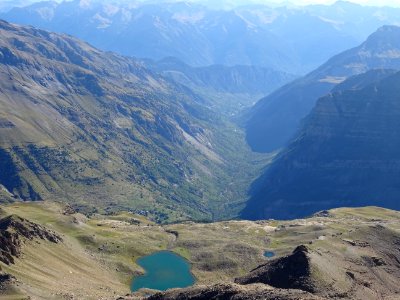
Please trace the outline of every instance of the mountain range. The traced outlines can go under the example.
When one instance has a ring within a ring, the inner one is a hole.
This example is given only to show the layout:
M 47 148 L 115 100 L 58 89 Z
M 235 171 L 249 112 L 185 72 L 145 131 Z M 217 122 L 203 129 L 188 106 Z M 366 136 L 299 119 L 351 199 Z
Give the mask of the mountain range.
M 257 102 L 245 116 L 246 124 L 247 139 L 253 150 L 263 152 L 273 151 L 286 146 L 289 141 L 300 127 L 301 121 L 313 108 L 318 98 L 329 92 L 334 86 L 354 75 L 363 73 L 371 69 L 381 68 L 400 69 L 400 27 L 394 26 L 383 26 L 370 36 L 361 45 L 343 52 L 330 59 L 320 67 L 306 75 L 278 89 L 271 94 Z
M 175 1 L 82 0 L 38 2 L 28 6 L 29 0 L 0 2 L 0 17 L 20 24 L 0 20 L 0 299 L 236 300 L 240 299 L 303 300 L 351 299 L 360 300 L 395 300 L 400 294 L 400 93 L 400 26 L 400 9 L 357 5 L 341 1 L 332 5 L 286 6 L 267 7 L 240 0 L 233 6 L 231 0 L 219 2 L 204 0 L 205 5 Z
M 2 71 L 1 155 L 2 173 L 0 178 L 2 201 L 56 199 L 71 203 L 77 208 L 90 213 L 97 210 L 109 212 L 122 209 L 141 211 L 161 222 L 194 218 L 208 220 L 234 217 L 244 208 L 241 216 L 246 218 L 271 217 L 291 217 L 293 212 L 300 214 L 296 209 L 279 212 L 280 203 L 287 197 L 287 206 L 292 201 L 304 206 L 304 200 L 288 186 L 292 184 L 307 187 L 305 180 L 314 181 L 300 172 L 297 179 L 291 165 L 286 170 L 283 162 L 303 160 L 302 147 L 308 143 L 322 156 L 324 144 L 309 141 L 299 144 L 298 136 L 308 129 L 304 127 L 289 146 L 280 153 L 266 169 L 265 174 L 253 184 L 250 201 L 246 204 L 246 189 L 264 166 L 269 162 L 270 155 L 259 155 L 250 152 L 245 143 L 241 129 L 229 120 L 247 106 L 255 95 L 264 93 L 290 79 L 292 75 L 269 68 L 245 66 L 225 66 L 191 67 L 175 58 L 170 58 L 160 61 L 138 60 L 99 50 L 72 37 L 2 22 L 1 33 L 2 37 L 0 66 Z M 313 72 L 280 88 L 251 108 L 247 125 L 247 136 L 251 146 L 257 150 L 276 150 L 277 145 L 284 146 L 283 138 L 294 135 L 301 119 L 311 110 L 317 98 L 337 89 L 359 89 L 366 85 L 359 78 L 366 82 L 379 78 L 380 74 L 356 77 L 350 76 L 379 68 L 400 69 L 400 29 L 395 26 L 384 26 L 374 33 L 361 45 L 337 55 Z M 345 203 L 334 193 L 323 194 L 315 189 L 315 200 L 301 211 L 301 216 Z M 392 200 L 383 198 L 381 206 L 394 208 Z M 365 204 L 373 204 L 379 199 L 365 197 Z M 348 205 L 363 204 L 361 200 L 354 199 Z M 336 187 L 332 182 L 327 182 L 328 188 Z M 350 191 L 347 197 L 356 197 Z M 262 145 L 255 145 L 252 139 Z
M 238 65 L 249 65 L 271 68 L 290 73 L 299 74 L 312 70 L 334 55 L 359 44 L 372 32 L 382 25 L 392 25 L 399 24 L 399 9 L 395 8 L 362 6 L 343 1 L 339 1 L 332 5 L 289 6 L 270 7 L 265 5 L 246 5 L 229 9 L 213 9 L 199 4 L 182 2 L 145 4 L 137 2 L 129 3 L 122 1 L 84 1 L 74 0 L 59 3 L 50 1 L 39 2 L 25 7 L 17 7 L 0 14 L 0 18 L 17 23 L 31 25 L 44 29 L 73 35 L 86 41 L 101 49 L 114 51 L 126 55 L 159 60 L 169 57 L 175 57 L 192 66 L 204 66 L 219 64 L 231 66 Z
M 214 11 L 202 6 L 183 2 L 154 4 L 119 4 L 115 5 L 97 1 L 84 3 L 78 0 L 58 3 L 54 2 L 40 2 L 24 8 L 15 8 L 0 17 L 11 22 L 33 25 L 37 27 L 53 31 L 71 34 L 91 43 L 100 49 L 113 51 L 126 55 L 159 60 L 168 57 L 176 57 L 190 65 L 197 66 L 204 66 L 213 64 L 242 65 L 257 65 L 289 70 L 291 65 L 297 63 L 291 58 L 292 54 L 285 42 L 264 28 L 259 27 L 255 29 L 233 11 Z
M 276 156 L 250 190 L 250 201 L 246 204 L 246 190 L 263 167 L 270 162 L 271 154 L 253 154 L 245 144 L 242 131 L 230 120 L 250 105 L 256 95 L 269 93 L 272 89 L 290 80 L 294 75 L 266 67 L 213 65 L 206 67 L 192 67 L 176 58 L 166 58 L 160 61 L 145 59 L 139 60 L 100 50 L 69 36 L 1 22 L 2 37 L 0 66 L 2 71 L 1 166 L 5 171 L 0 178 L 2 201 L 56 199 L 72 203 L 76 208 L 89 213 L 99 211 L 111 212 L 123 209 L 139 211 L 161 222 L 190 219 L 209 220 L 234 217 L 243 209 L 241 216 L 245 218 L 303 216 L 318 210 L 346 204 L 349 197 L 360 197 L 347 203 L 351 206 L 364 203 L 361 196 L 350 191 L 341 198 L 328 189 L 335 188 L 333 174 L 326 183 L 328 190 L 309 189 L 316 193 L 306 206 L 306 199 L 297 195 L 298 186 L 309 187 L 313 179 L 300 172 L 297 176 L 293 169 L 297 160 L 313 160 L 312 156 L 306 156 L 303 149 L 307 145 L 323 156 L 325 144 L 299 138 L 312 124 L 306 123 L 296 136 L 302 120 L 312 109 L 318 98 L 330 92 L 365 88 L 366 83 L 380 79 L 387 71 L 367 73 L 359 77 L 351 77 L 375 69 L 400 69 L 400 27 L 384 26 L 371 35 L 360 45 L 335 56 L 314 71 L 283 86 L 256 104 L 247 114 L 247 139 L 254 150 L 270 152 L 284 146 L 293 135 L 294 140 Z M 291 202 L 301 206 L 303 210 L 291 209 L 284 212 L 278 211 L 284 202 L 289 206 Z M 382 196 L 381 206 L 396 208 L 388 195 L 387 204 Z M 379 199 L 377 198 L 364 198 L 366 204 L 373 204 Z

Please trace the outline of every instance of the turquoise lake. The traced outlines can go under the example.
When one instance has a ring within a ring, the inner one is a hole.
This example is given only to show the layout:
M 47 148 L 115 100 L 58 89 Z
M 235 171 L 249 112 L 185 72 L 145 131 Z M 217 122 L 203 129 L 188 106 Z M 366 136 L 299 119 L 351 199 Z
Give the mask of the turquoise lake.
M 195 279 L 190 270 L 191 266 L 187 260 L 180 256 L 172 252 L 166 251 L 160 251 L 138 259 L 137 263 L 145 270 L 145 274 L 134 278 L 131 287 L 131 291 L 136 291 L 141 288 L 146 288 L 158 290 L 166 290 L 170 288 L 187 287 L 192 285 L 195 283 Z
M 271 251 L 265 251 L 264 254 L 265 257 L 270 258 L 271 258 L 275 256 L 275 253 Z

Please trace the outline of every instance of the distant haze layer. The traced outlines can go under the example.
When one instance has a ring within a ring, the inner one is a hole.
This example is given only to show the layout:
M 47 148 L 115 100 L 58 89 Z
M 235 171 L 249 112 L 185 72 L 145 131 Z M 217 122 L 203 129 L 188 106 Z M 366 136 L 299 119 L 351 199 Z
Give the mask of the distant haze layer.
M 222 0 L 224 1 L 219 1 L 218 5 L 221 5 L 221 3 L 228 4 L 232 6 L 241 5 L 252 4 L 275 5 L 284 5 L 289 4 L 296 5 L 300 5 L 321 4 L 330 5 L 338 1 L 333 0 L 298 0 L 294 1 L 288 0 L 284 1 L 280 0 Z M 396 0 L 351 0 L 349 1 L 344 1 L 364 5 L 379 6 L 383 6 L 400 7 L 400 2 Z M 213 1 L 205 0 L 197 0 L 177 1 L 171 0 L 167 1 L 163 0 L 139 0 L 135 1 L 125 0 L 113 0 L 112 2 L 150 2 L 154 3 L 167 2 L 190 2 L 203 3 L 211 6 Z M 5 1 L 10 3 L 14 2 L 17 4 L 27 4 L 36 2 L 40 2 L 40 0 L 27 0 L 23 1 L 19 0 L 13 1 Z M 103 0 L 83 0 L 81 1 L 98 2 Z M 54 2 L 62 2 L 62 0 L 57 0 Z

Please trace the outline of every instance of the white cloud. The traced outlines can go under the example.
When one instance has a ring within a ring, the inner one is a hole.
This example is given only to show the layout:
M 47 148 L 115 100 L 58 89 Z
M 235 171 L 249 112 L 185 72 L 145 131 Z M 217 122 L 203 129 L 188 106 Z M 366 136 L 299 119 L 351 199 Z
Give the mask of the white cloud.
M 91 0 L 80 0 L 80 3 L 79 4 L 81 8 L 88 8 L 90 5 L 91 4 Z

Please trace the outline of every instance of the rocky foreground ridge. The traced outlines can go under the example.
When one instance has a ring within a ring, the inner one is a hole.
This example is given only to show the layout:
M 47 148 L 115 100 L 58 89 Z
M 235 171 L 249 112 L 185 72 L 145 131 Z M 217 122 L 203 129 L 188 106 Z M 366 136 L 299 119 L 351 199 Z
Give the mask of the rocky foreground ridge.
M 344 208 L 321 212 L 309 218 L 286 221 L 267 220 L 259 221 L 230 221 L 210 223 L 197 223 L 191 222 L 163 225 L 156 224 L 141 216 L 130 213 L 86 216 L 58 203 L 48 202 L 9 204 L 0 208 L 0 232 L 2 257 L 13 259 L 14 263 L 0 261 L 0 267 L 4 273 L 0 275 L 1 297 L 5 295 L 12 299 L 113 299 L 203 299 L 320 299 L 391 300 L 399 299 L 400 289 L 398 282 L 400 275 L 400 212 L 375 207 L 353 208 Z M 190 261 L 192 274 L 197 278 L 195 286 L 183 289 L 174 289 L 164 292 L 143 289 L 133 294 L 129 293 L 132 278 L 143 273 L 143 269 L 135 263 L 136 259 L 161 250 L 173 251 Z M 275 258 L 264 258 L 264 251 L 273 251 Z
M 37 224 L 31 222 L 25 219 L 15 215 L 11 215 L 0 220 L 0 261 L 8 265 L 14 264 L 14 257 L 19 257 L 21 254 L 21 249 L 25 240 L 41 239 L 56 243 L 62 242 L 62 238 L 55 233 Z

